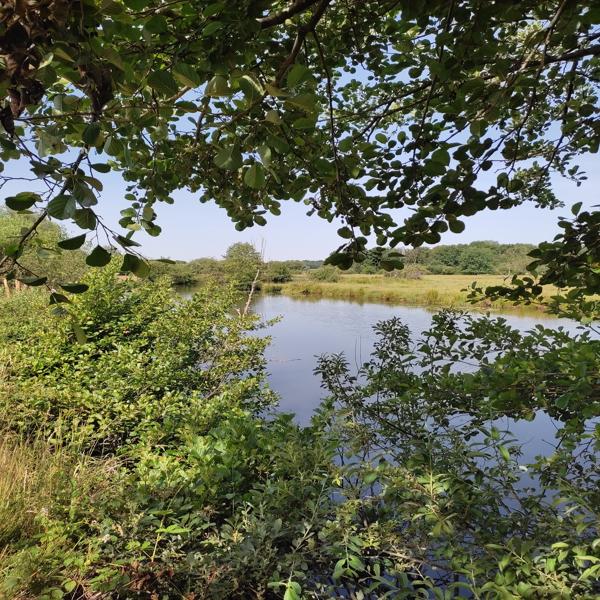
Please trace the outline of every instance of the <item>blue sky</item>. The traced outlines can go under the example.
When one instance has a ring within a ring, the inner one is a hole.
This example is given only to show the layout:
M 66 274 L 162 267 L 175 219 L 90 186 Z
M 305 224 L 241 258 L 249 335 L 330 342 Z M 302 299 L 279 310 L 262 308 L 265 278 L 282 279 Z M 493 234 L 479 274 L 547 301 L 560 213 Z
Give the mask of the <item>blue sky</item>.
M 306 216 L 307 206 L 290 201 L 283 204 L 280 217 L 270 216 L 265 227 L 254 227 L 243 232 L 237 232 L 225 212 L 214 204 L 201 204 L 195 195 L 180 191 L 176 196 L 176 202 L 172 205 L 161 204 L 157 206 L 158 223 L 164 231 L 159 237 L 153 238 L 141 232 L 135 238 L 142 244 L 141 252 L 149 258 L 166 257 L 187 260 L 198 257 L 221 257 L 232 243 L 240 241 L 253 243 L 259 248 L 264 244 L 266 260 L 296 259 L 323 259 L 342 242 L 335 233 L 340 223 L 329 223 L 315 216 Z M 589 155 L 579 158 L 579 166 L 588 174 L 588 180 L 578 188 L 570 182 L 558 177 L 552 181 L 558 197 L 566 204 L 565 208 L 554 211 L 536 209 L 532 204 L 505 211 L 489 211 L 466 219 L 466 230 L 460 234 L 445 233 L 441 243 L 465 243 L 476 240 L 492 240 L 509 243 L 516 242 L 536 243 L 550 239 L 558 232 L 557 216 L 570 214 L 568 207 L 581 200 L 586 208 L 599 203 L 600 175 L 596 156 Z M 119 176 L 102 177 L 105 187 L 96 209 L 110 226 L 118 227 L 119 211 L 128 205 L 123 199 L 125 185 Z M 12 169 L 14 175 L 27 175 L 25 164 L 15 165 L 7 165 L 7 172 Z M 18 186 L 4 187 L 2 198 L 20 191 Z M 397 218 L 404 214 L 400 210 Z

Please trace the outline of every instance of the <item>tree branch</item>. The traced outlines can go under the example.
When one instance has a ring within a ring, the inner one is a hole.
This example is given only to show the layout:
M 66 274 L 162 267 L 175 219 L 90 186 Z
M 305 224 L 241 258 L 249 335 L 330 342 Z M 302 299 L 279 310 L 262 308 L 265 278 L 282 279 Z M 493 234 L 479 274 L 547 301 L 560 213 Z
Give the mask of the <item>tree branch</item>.
M 263 29 L 284 23 L 288 19 L 306 10 L 311 6 L 317 3 L 319 0 L 296 0 L 286 9 L 280 12 L 257 19 Z
M 288 69 L 295 61 L 302 47 L 304 41 L 308 33 L 314 30 L 319 21 L 322 17 L 327 7 L 332 0 L 321 0 L 315 10 L 311 18 L 307 24 L 299 27 L 291 52 L 286 58 L 280 67 L 275 78 L 275 85 L 279 86 Z
M 22 234 L 18 244 L 17 250 L 15 254 L 7 255 L 3 256 L 0 260 L 0 272 L 3 270 L 2 267 L 13 258 L 16 260 L 29 239 L 41 224 L 48 216 L 48 212 L 45 208 L 28 229 Z M 75 172 L 84 158 L 87 154 L 87 150 L 81 150 L 77 158 L 71 167 L 71 171 Z M 69 183 L 69 177 L 67 177 L 57 196 L 64 194 L 67 190 Z M 10 268 L 14 267 L 14 262 L 11 262 Z

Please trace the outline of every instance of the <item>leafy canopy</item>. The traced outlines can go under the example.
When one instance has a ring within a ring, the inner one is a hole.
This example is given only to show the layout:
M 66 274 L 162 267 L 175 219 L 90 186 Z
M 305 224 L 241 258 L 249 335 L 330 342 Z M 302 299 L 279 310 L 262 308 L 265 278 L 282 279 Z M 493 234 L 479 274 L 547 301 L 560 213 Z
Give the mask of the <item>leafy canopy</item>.
M 0 10 L 0 94 L 7 99 L 1 110 L 0 156 L 3 182 L 13 180 L 14 161 L 28 161 L 33 175 L 44 186 L 5 199 L 12 210 L 41 209 L 41 216 L 74 221 L 95 245 L 122 249 L 129 255 L 122 268 L 143 274 L 131 235 L 139 229 L 158 236 L 158 204 L 174 202 L 174 193 L 183 187 L 224 208 L 238 229 L 265 224 L 267 214 L 279 215 L 283 201 L 306 202 L 310 212 L 330 221 L 337 217 L 345 223 L 338 232 L 345 242 L 329 260 L 343 268 L 364 257 L 368 234 L 375 234 L 378 245 L 437 243 L 443 231 L 462 232 L 465 218 L 485 210 L 508 209 L 528 201 L 547 208 L 559 205 L 549 181 L 554 172 L 579 182 L 585 177 L 575 163 L 578 155 L 599 150 L 600 138 L 598 115 L 599 9 L 591 2 L 544 1 L 492 2 L 465 0 L 335 2 L 331 0 L 189 1 L 129 0 L 33 1 L 26 4 L 9 1 Z M 564 225 L 564 235 L 539 250 L 539 263 L 549 266 L 546 283 L 585 284 L 586 292 L 599 290 L 598 212 L 581 212 Z M 120 223 L 126 233 L 112 232 L 96 211 L 104 174 L 119 172 L 128 184 Z M 20 243 L 1 264 L 10 270 L 23 250 Z M 410 217 L 398 223 L 395 209 L 410 207 Z M 97 267 L 107 260 L 98 249 L 90 262 Z M 493 174 L 492 183 L 482 184 L 481 174 Z

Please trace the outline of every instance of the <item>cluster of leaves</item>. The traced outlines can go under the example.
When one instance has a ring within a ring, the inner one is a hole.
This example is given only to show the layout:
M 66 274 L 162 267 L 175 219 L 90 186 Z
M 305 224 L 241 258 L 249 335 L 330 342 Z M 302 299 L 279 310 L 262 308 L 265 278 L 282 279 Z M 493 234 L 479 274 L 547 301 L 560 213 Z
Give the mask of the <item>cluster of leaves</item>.
M 368 234 L 375 234 L 378 246 L 436 243 L 445 231 L 460 232 L 465 226 L 463 219 L 481 211 L 510 208 L 529 201 L 548 208 L 559 204 L 549 184 L 553 172 L 580 181 L 585 177 L 573 163 L 579 154 L 598 151 L 598 10 L 594 4 L 559 1 L 482 2 L 478 0 L 354 2 L 260 0 L 165 2 L 158 0 L 23 2 L 11 0 L 0 9 L 0 96 L 7 99 L 0 112 L 0 168 L 28 160 L 33 180 L 47 184 L 41 191 L 22 191 L 6 200 L 12 210 L 40 209 L 42 216 L 73 221 L 96 245 L 89 258 L 96 265 L 109 261 L 105 247 L 119 247 L 127 253 L 123 269 L 144 272 L 131 235 L 140 229 L 157 236 L 158 202 L 173 202 L 176 189 L 187 188 L 224 208 L 239 229 L 265 223 L 267 214 L 278 215 L 284 200 L 302 201 L 322 219 L 343 219 L 339 234 L 345 241 L 330 261 L 344 268 L 365 254 Z M 102 174 L 119 171 L 128 185 L 121 221 L 125 234 L 110 230 L 94 208 L 103 189 Z M 27 232 L 1 268 L 12 269 L 30 236 Z M 395 210 L 409 206 L 412 216 L 398 224 Z M 22 186 L 22 181 L 5 169 L 2 181 Z M 497 180 L 488 186 L 479 175 L 494 171 Z
M 600 318 L 600 301 L 598 297 L 600 290 L 600 211 L 582 211 L 579 203 L 571 208 L 575 217 L 572 221 L 565 218 L 559 220 L 561 231 L 552 242 L 546 242 L 530 252 L 529 256 L 534 259 L 528 267 L 532 272 L 541 266 L 547 267 L 538 281 L 531 276 L 525 277 L 514 276 L 512 280 L 513 286 L 497 286 L 489 287 L 484 290 L 473 285 L 472 297 L 475 301 L 484 294 L 490 298 L 507 298 L 516 303 L 539 301 L 543 300 L 543 285 L 550 284 L 560 288 L 562 292 L 550 298 L 547 304 L 554 313 L 590 324 Z
M 264 384 L 263 350 L 267 340 L 246 335 L 257 327 L 257 320 L 235 311 L 236 295 L 209 287 L 189 301 L 180 300 L 163 284 L 119 280 L 115 265 L 87 276 L 91 292 L 75 298 L 68 317 L 50 314 L 42 295 L 33 290 L 3 301 L 0 353 L 2 446 L 0 456 L 7 471 L 0 476 L 0 487 L 8 484 L 12 494 L 0 501 L 0 594 L 9 597 L 63 598 L 145 597 L 150 596 L 224 598 L 271 594 L 288 587 L 295 563 L 301 567 L 316 538 L 311 524 L 327 509 L 332 446 L 317 430 L 301 431 L 287 415 L 266 419 L 255 416 L 275 400 Z M 39 469 L 53 468 L 52 473 L 36 472 L 35 456 L 40 457 Z
M 19 267 L 11 274 L 16 281 L 29 285 L 41 285 L 46 283 L 50 286 L 57 286 L 61 283 L 71 284 L 79 281 L 86 270 L 85 257 L 84 252 L 75 250 L 70 252 L 65 251 L 60 247 L 68 237 L 61 227 L 54 223 L 46 222 L 39 226 L 19 260 Z M 31 215 L 19 214 L 0 208 L 0 259 L 7 255 L 18 244 L 22 231 L 31 225 L 35 217 Z M 48 273 L 47 277 L 43 278 L 37 277 L 38 273 Z
M 91 289 L 74 300 L 68 313 L 60 311 L 49 319 L 41 295 L 28 293 L 9 302 L 4 306 L 0 361 L 3 378 L 0 405 L 0 422 L 26 433 L 37 430 L 59 418 L 66 426 L 88 430 L 90 441 L 99 453 L 112 452 L 125 442 L 132 443 L 154 430 L 160 439 L 208 398 L 219 398 L 221 402 L 258 409 L 270 396 L 263 390 L 264 365 L 261 352 L 267 341 L 245 335 L 258 325 L 253 317 L 229 318 L 237 299 L 234 293 L 205 287 L 191 301 L 183 303 L 174 296 L 166 282 L 141 285 L 117 276 L 117 265 L 113 264 L 101 271 L 89 273 L 85 280 Z M 25 326 L 34 322 L 35 328 Z M 30 313 L 40 312 L 37 318 Z
M 463 314 L 441 313 L 435 316 L 431 328 L 414 342 L 410 330 L 397 318 L 376 325 L 378 339 L 371 358 L 354 374 L 344 355 L 323 356 L 317 369 L 339 410 L 340 419 L 331 424 L 343 441 L 342 470 L 345 481 L 341 493 L 352 506 L 348 532 L 357 538 L 349 559 L 338 564 L 338 574 L 352 579 L 359 590 L 377 590 L 375 597 L 448 597 L 447 592 L 482 598 L 594 597 L 600 590 L 599 450 L 600 342 L 587 331 L 573 337 L 562 330 L 550 331 L 540 327 L 524 334 L 512 328 L 502 319 L 477 318 Z M 544 439 L 535 458 L 525 458 L 523 446 L 510 434 L 510 427 L 521 419 L 546 423 L 557 439 Z

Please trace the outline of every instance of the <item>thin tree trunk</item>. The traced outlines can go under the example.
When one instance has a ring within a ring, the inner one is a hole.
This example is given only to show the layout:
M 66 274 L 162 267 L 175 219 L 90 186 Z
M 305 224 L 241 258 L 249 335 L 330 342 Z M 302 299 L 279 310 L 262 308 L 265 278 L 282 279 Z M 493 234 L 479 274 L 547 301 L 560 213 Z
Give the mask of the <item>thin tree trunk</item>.
M 11 296 L 11 292 L 9 283 L 7 279 L 5 278 L 3 278 L 3 284 L 5 293 L 7 297 L 10 297 Z

